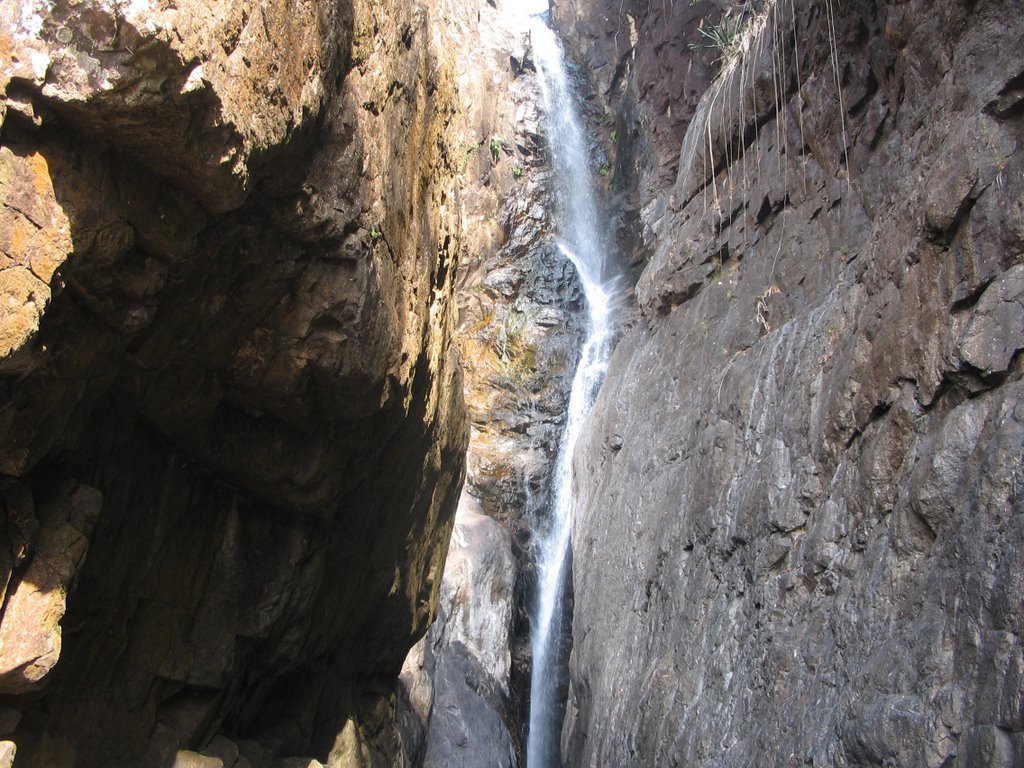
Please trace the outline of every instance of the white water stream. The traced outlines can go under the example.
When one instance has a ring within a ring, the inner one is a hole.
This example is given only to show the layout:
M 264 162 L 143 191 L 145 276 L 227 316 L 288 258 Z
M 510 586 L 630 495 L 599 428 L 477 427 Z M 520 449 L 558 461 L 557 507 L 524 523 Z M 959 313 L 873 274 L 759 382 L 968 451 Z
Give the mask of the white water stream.
M 559 661 L 562 656 L 566 580 L 575 495 L 573 486 L 572 459 L 577 440 L 603 381 L 612 348 L 612 288 L 606 274 L 603 222 L 599 220 L 592 182 L 594 173 L 559 42 L 540 18 L 534 18 L 531 25 L 531 39 L 542 92 L 548 141 L 552 158 L 559 248 L 575 267 L 585 294 L 588 312 L 586 336 L 570 395 L 566 424 L 553 476 L 552 505 L 548 527 L 542 535 L 539 557 L 538 592 L 533 618 L 531 693 L 527 753 L 527 768 L 552 768 L 560 766 L 560 729 L 558 693 L 565 679 Z

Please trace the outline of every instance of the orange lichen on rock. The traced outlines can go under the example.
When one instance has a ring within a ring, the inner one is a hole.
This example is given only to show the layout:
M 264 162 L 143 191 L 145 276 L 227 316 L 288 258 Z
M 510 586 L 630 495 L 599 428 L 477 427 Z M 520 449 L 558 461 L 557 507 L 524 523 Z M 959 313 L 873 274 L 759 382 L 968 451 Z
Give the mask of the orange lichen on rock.
M 19 155 L 7 147 L 0 147 L 0 268 L 0 359 L 23 347 L 36 332 L 51 295 L 51 282 L 57 269 L 63 264 L 72 250 L 68 218 L 56 198 L 46 159 L 40 154 Z

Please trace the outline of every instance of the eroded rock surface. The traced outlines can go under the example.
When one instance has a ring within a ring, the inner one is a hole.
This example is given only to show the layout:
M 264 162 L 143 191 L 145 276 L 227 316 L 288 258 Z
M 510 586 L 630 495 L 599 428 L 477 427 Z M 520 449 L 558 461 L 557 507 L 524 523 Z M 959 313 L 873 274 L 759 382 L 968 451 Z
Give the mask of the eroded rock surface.
M 3 621 L 0 625 L 0 690 L 4 693 L 22 693 L 37 687 L 59 660 L 61 647 L 61 621 L 65 613 L 67 596 L 73 589 L 88 548 L 89 538 L 101 509 L 102 499 L 97 490 L 86 486 L 65 484 L 56 488 L 36 513 L 38 524 L 35 545 L 27 566 L 10 582 L 12 568 L 7 569 Z
M 704 96 L 676 153 L 678 173 L 667 187 L 623 191 L 644 241 L 633 244 L 644 270 L 637 287 L 638 317 L 618 348 L 577 467 L 584 502 L 574 532 L 575 614 L 569 711 L 563 733 L 564 755 L 571 766 L 656 765 L 1016 766 L 1024 759 L 1024 712 L 1021 695 L 1024 547 L 1024 393 L 1021 382 L 1024 155 L 1021 94 L 1024 23 L 1015 2 L 817 3 L 780 0 Z M 638 178 L 651 180 L 672 163 L 662 155 L 648 159 Z M 598 17 L 619 4 L 577 3 Z
M 510 534 L 499 523 L 483 514 L 480 505 L 465 491 L 459 505 L 444 574 L 438 619 L 407 658 L 401 679 L 423 732 L 421 765 L 432 768 L 448 766 L 511 766 L 516 764 L 511 734 L 516 731 L 509 717 L 510 649 L 517 568 L 511 549 Z
M 467 462 L 467 500 L 496 522 L 487 522 L 488 536 L 511 540 L 511 558 L 454 538 L 444 578 L 439 621 L 408 659 L 403 679 L 409 688 L 412 709 L 426 737 L 418 752 L 425 766 L 522 764 L 522 727 L 529 674 L 529 616 L 534 585 L 535 542 L 532 534 L 548 511 L 551 473 L 564 422 L 568 393 L 580 341 L 583 300 L 572 266 L 556 247 L 547 153 L 539 111 L 539 93 L 525 17 L 516 17 L 517 3 L 512 0 L 479 7 L 477 35 L 462 39 L 459 68 L 478 122 L 464 135 L 462 211 L 468 225 L 467 252 L 460 265 L 458 342 L 466 371 L 466 397 L 472 429 Z M 463 20 L 455 26 L 472 31 L 472 20 Z M 502 600 L 492 603 L 486 598 L 494 589 Z M 468 74 L 483 69 L 483 78 Z
M 0 6 L 0 459 L 6 531 L 0 553 L 7 595 L 0 629 L 3 691 L 34 690 L 31 698 L 7 697 L 4 704 L 23 716 L 5 736 L 17 744 L 18 766 L 156 766 L 178 761 L 262 766 L 293 756 L 334 766 L 391 765 L 400 756 L 395 681 L 406 651 L 434 617 L 467 436 L 460 369 L 453 346 L 455 270 L 464 245 L 456 179 L 466 112 L 460 111 L 448 29 L 437 4 L 186 2 L 4 2 Z M 60 489 L 75 489 L 67 516 L 50 514 Z M 235 756 L 209 753 L 217 733 L 230 734 Z M 97 503 L 82 512 L 75 499 L 86 491 Z

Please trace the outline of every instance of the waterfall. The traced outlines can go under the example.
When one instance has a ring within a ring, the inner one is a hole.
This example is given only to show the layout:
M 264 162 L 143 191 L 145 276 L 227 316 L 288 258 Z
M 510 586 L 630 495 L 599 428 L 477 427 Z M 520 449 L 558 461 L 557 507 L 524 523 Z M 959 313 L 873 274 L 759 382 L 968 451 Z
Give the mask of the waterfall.
M 546 131 L 552 159 L 559 248 L 575 267 L 585 294 L 588 312 L 585 342 L 571 388 L 567 418 L 553 477 L 551 514 L 540 543 L 538 589 L 533 618 L 531 691 L 527 751 L 527 768 L 547 768 L 560 765 L 559 742 L 561 723 L 557 720 L 559 691 L 564 677 L 559 661 L 563 644 L 563 612 L 574 501 L 572 461 L 575 445 L 604 377 L 612 348 L 611 285 L 606 278 L 603 225 L 599 219 L 591 181 L 594 173 L 559 42 L 540 18 L 534 18 L 530 30 L 546 119 Z

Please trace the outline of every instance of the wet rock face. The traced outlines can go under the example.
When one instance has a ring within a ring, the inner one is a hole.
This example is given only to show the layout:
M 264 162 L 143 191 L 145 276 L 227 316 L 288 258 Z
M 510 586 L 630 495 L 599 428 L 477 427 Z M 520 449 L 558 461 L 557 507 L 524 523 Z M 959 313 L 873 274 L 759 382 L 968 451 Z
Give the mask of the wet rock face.
M 460 368 L 452 346 L 454 273 L 463 235 L 456 206 L 457 105 L 443 28 L 422 7 L 390 10 L 374 4 L 248 3 L 3 3 L 0 25 L 0 302 L 0 485 L 5 513 L 0 568 L 6 596 L 0 631 L 0 686 L 10 711 L 22 714 L 1 727 L 25 765 L 159 765 L 181 748 L 204 749 L 217 732 L 259 743 L 246 759 L 251 764 L 291 755 L 315 756 L 333 765 L 391 764 L 396 752 L 394 681 L 406 651 L 433 618 L 467 439 Z
M 574 533 L 575 610 L 570 703 L 562 739 L 566 760 L 573 766 L 680 765 L 1013 766 L 1024 760 L 1024 716 L 1020 694 L 1024 531 L 1021 505 L 1024 411 L 1021 375 L 1024 158 L 1019 51 L 1024 49 L 1024 25 L 1014 3 L 822 3 L 780 2 L 739 63 L 728 66 L 702 102 L 678 151 L 679 176 L 636 215 L 649 238 L 637 292 L 638 320 L 617 348 L 586 444 L 576 458 L 584 498 Z
M 715 28 L 739 24 L 736 8 L 748 5 L 704 0 L 689 2 L 645 3 L 626 0 L 615 6 L 589 0 L 558 0 L 552 3 L 552 19 L 562 35 L 570 55 L 582 68 L 593 87 L 584 106 L 589 112 L 588 121 L 597 127 L 595 138 L 607 154 L 606 172 L 612 199 L 618 201 L 612 212 L 620 243 L 628 244 L 619 257 L 638 271 L 649 256 L 653 238 L 649 228 L 650 211 L 661 191 L 673 183 L 679 167 L 679 147 L 700 100 L 720 65 L 721 53 L 700 29 L 713 36 Z M 723 11 L 734 15 L 722 18 Z
M 465 500 L 478 507 L 502 549 L 512 546 L 508 557 L 454 538 L 443 580 L 440 619 L 407 660 L 402 682 L 408 686 L 415 733 L 424 733 L 416 765 L 434 766 L 522 764 L 521 726 L 524 721 L 529 670 L 529 611 L 532 607 L 536 551 L 532 533 L 549 508 L 550 476 L 564 423 L 568 394 L 579 348 L 584 305 L 573 267 L 556 247 L 547 154 L 539 110 L 539 92 L 525 20 L 505 13 L 515 1 L 471 10 L 479 22 L 479 35 L 460 46 L 461 92 L 476 118 L 463 135 L 460 202 L 468 230 L 460 266 L 458 343 L 466 373 L 466 397 L 471 427 Z M 472 21 L 454 21 L 461 28 L 472 28 Z M 502 599 L 491 604 L 486 597 L 493 593 Z
M 422 734 L 415 764 L 427 768 L 508 766 L 516 765 L 509 722 L 510 643 L 517 571 L 508 531 L 484 513 L 481 506 L 466 491 L 461 498 L 444 573 L 438 617 L 426 635 L 407 657 L 401 677 L 416 718 L 414 735 Z

